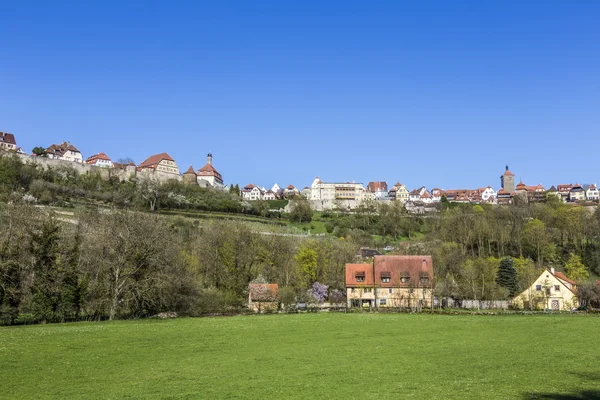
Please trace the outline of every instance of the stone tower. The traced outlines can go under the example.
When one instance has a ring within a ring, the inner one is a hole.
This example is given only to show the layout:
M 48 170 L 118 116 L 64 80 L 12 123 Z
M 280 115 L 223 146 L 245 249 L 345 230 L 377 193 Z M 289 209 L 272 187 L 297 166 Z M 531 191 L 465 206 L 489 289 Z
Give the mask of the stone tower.
M 509 171 L 509 168 L 507 164 L 504 174 L 500 177 L 501 181 L 501 187 L 506 191 L 512 194 L 515 190 L 515 177 L 513 173 Z
M 198 184 L 197 179 L 197 175 L 192 166 L 191 164 L 190 166 L 186 172 L 182 175 L 184 184 L 196 185 Z

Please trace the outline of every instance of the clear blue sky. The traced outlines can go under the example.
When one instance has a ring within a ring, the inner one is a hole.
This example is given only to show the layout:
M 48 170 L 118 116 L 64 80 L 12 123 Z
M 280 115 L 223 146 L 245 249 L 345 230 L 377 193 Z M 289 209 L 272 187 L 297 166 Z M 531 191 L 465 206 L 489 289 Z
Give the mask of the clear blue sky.
M 490 184 L 497 189 L 505 164 L 527 184 L 600 183 L 600 1 L 592 1 L 338 1 L 163 1 L 0 1 L 0 130 L 15 133 L 19 145 L 30 151 L 33 146 L 69 140 L 87 156 L 102 151 L 114 159 L 129 156 L 139 163 L 149 155 L 165 151 L 175 158 L 182 170 L 201 167 L 209 150 L 226 183 L 308 186 L 316 174 L 325 181 L 400 181 L 410 187 L 474 188 Z

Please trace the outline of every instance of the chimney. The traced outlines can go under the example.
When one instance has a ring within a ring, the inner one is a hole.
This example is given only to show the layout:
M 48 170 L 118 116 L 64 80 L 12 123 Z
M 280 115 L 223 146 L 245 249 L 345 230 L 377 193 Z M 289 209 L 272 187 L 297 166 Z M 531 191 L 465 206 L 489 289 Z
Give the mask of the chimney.
M 554 276 L 555 273 L 555 271 L 554 267 L 551 267 L 551 272 Z
M 210 153 L 208 153 L 207 158 L 207 163 L 208 165 L 212 165 L 212 154 Z

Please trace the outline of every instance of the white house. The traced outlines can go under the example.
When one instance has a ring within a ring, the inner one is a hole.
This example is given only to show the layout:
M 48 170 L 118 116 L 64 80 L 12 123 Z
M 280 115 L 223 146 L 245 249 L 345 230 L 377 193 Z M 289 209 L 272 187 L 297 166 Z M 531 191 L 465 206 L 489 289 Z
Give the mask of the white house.
M 260 200 L 264 199 L 263 198 L 263 193 L 259 187 L 253 184 L 248 184 L 241 190 L 243 199 L 251 201 Z
M 497 193 L 496 192 L 491 186 L 487 186 L 489 187 L 479 189 L 479 193 L 481 197 L 481 199 L 487 202 L 494 202 L 496 198 Z
M 513 303 L 517 308 L 534 309 L 545 309 L 558 311 L 561 310 L 568 310 L 579 305 L 575 293 L 576 283 L 568 278 L 563 274 L 559 272 L 555 272 L 553 268 L 551 270 L 545 269 L 535 281 L 521 293 L 513 299 Z
M 100 167 L 111 168 L 113 167 L 113 164 L 111 160 L 105 153 L 101 152 L 101 153 L 96 154 L 89 157 L 85 160 L 85 164 L 92 165 Z
M 596 184 L 593 184 L 589 186 L 586 191 L 586 196 L 587 200 L 600 200 L 600 193 L 597 187 L 596 188 Z
M 4 132 L 0 132 L 0 150 L 17 150 L 16 147 L 16 142 L 15 138 L 13 134 Z
M 61 145 L 53 144 L 48 148 L 46 150 L 47 157 L 50 159 L 55 159 L 69 161 L 79 163 L 83 163 L 82 153 L 74 146 L 69 142 L 63 142 Z
M 198 181 L 205 181 L 211 186 L 215 188 L 220 188 L 220 189 L 224 187 L 223 178 L 221 174 L 216 170 L 212 164 L 213 162 L 213 158 L 211 153 L 208 153 L 207 158 L 207 163 L 201 168 L 196 173 Z

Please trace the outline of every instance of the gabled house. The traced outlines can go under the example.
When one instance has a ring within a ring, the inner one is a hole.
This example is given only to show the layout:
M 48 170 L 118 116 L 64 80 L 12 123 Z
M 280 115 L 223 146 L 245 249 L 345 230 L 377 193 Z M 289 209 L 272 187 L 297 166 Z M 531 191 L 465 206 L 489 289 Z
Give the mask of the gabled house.
M 101 153 L 96 154 L 89 157 L 85 160 L 85 164 L 90 165 L 92 165 L 100 167 L 112 168 L 113 164 L 111 160 L 105 153 L 101 152 Z
M 596 184 L 592 184 L 587 188 L 586 192 L 586 196 L 587 200 L 592 201 L 596 201 L 600 200 L 600 193 L 597 187 L 596 188 Z
M 212 164 L 213 161 L 213 157 L 211 153 L 208 153 L 207 158 L 207 163 L 203 167 L 198 170 L 196 174 L 199 181 L 201 180 L 206 182 L 209 185 L 216 188 L 223 188 L 224 185 L 222 175 L 216 170 Z
M 270 189 L 264 193 L 262 200 L 276 200 L 277 198 L 276 194 Z
M 494 203 L 496 200 L 497 193 L 496 192 L 491 186 L 487 186 L 486 188 L 480 188 L 478 189 L 478 193 L 481 198 L 481 200 L 486 202 L 489 203 Z
M 433 188 L 435 189 L 432 189 L 431 194 L 432 202 L 436 202 L 434 203 L 440 202 L 442 197 L 445 193 L 442 189 L 437 188 Z
M 17 154 L 26 155 L 26 152 L 21 148 L 23 147 L 17 147 L 15 151 Z
M 263 193 L 259 187 L 253 184 L 248 184 L 241 190 L 242 196 L 243 199 L 251 201 L 260 200 L 262 200 L 263 196 Z
M 166 153 L 161 153 L 149 157 L 137 166 L 137 170 L 141 172 L 156 171 L 174 175 L 179 176 L 179 171 L 178 167 L 173 158 Z
M 17 150 L 15 138 L 13 134 L 5 132 L 0 132 L 0 150 L 10 151 L 11 150 Z
M 405 186 L 399 182 L 397 182 L 392 188 L 389 195 L 392 200 L 397 200 L 401 202 L 403 204 L 409 200 L 409 192 Z
M 297 188 L 290 184 L 286 188 L 283 192 L 283 196 L 286 198 L 289 198 L 297 196 L 301 193 L 300 192 Z
M 348 306 L 353 307 L 427 307 L 432 305 L 433 285 L 433 268 L 431 256 L 385 256 L 381 255 L 373 257 L 373 264 L 346 264 L 345 275 Z
M 83 163 L 82 153 L 74 146 L 69 142 L 63 142 L 61 145 L 53 144 L 46 149 L 46 154 L 47 158 L 51 159 L 55 159 L 73 162 L 79 163 Z
M 553 268 L 549 270 L 545 269 L 533 283 L 511 301 L 516 308 L 533 309 L 546 309 L 556 311 L 563 311 L 570 310 L 578 306 L 578 301 L 575 292 L 577 286 L 575 282 L 566 277 L 563 273 L 557 272 L 555 272 Z
M 507 191 L 503 188 L 501 188 L 497 193 L 497 203 L 500 204 L 505 205 L 512 204 L 513 198 L 513 194 Z
M 426 192 L 429 197 L 431 200 L 431 196 L 429 192 L 424 185 L 420 188 L 414 190 L 409 193 L 409 197 L 408 200 L 414 202 L 423 201 L 423 197 L 422 197 Z
M 374 200 L 388 200 L 388 184 L 384 181 L 373 181 L 368 183 L 367 187 L 367 191 L 374 194 Z
M 310 199 L 311 195 L 311 189 L 307 186 L 302 189 L 301 194 L 304 198 L 309 199 Z
M 572 184 L 560 184 L 557 186 L 557 190 L 563 201 L 565 201 L 565 202 L 569 200 L 569 195 L 573 186 Z
M 249 293 L 248 298 L 248 306 L 252 311 L 259 312 L 276 310 L 278 305 L 279 297 L 278 288 L 278 284 L 262 283 L 250 283 L 248 290 Z
M 586 195 L 585 191 L 581 185 L 577 183 L 570 189 L 568 200 L 572 202 L 579 201 L 585 201 L 586 199 Z

